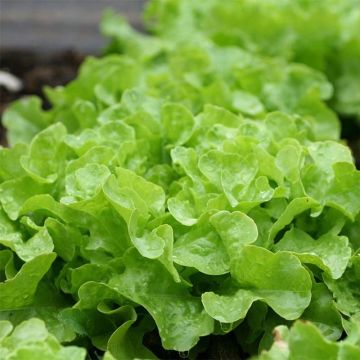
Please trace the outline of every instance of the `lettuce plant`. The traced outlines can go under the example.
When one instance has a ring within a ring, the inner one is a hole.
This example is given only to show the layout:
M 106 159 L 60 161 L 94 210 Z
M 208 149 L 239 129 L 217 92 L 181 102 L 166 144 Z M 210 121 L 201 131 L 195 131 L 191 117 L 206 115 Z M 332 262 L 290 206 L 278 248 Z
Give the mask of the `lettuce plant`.
M 157 15 L 151 23 L 156 35 L 139 34 L 114 13 L 105 13 L 101 31 L 113 39 L 104 58 L 87 58 L 75 80 L 64 87 L 46 90 L 52 109 L 44 112 L 37 97 L 29 97 L 12 104 L 4 116 L 11 148 L 0 148 L 0 357 L 11 359 L 35 358 L 60 359 L 67 357 L 79 359 L 95 355 L 106 360 L 161 357 L 155 347 L 145 345 L 148 334 L 159 333 L 162 349 L 178 351 L 193 358 L 205 350 L 210 334 L 221 337 L 231 332 L 243 354 L 264 359 L 320 358 L 325 354 L 334 359 L 357 359 L 360 355 L 360 220 L 360 173 L 355 167 L 350 149 L 339 138 L 340 128 L 337 115 L 326 103 L 333 95 L 333 85 L 319 69 L 293 62 L 291 57 L 253 50 L 249 44 L 262 45 L 245 26 L 250 43 L 220 41 L 222 33 L 210 34 L 202 27 L 194 28 L 194 17 L 206 23 L 210 5 L 193 5 L 189 2 L 157 1 L 151 3 L 147 14 Z M 223 3 L 210 1 L 222 15 Z
M 214 0 L 203 2 L 197 2 L 189 0 L 157 0 L 151 2 L 147 9 L 146 16 L 148 24 L 156 33 L 168 38 L 189 37 L 195 32 L 200 31 L 220 46 L 238 46 L 258 54 L 269 56 L 280 56 L 290 61 L 305 64 L 326 74 L 334 85 L 335 92 L 331 102 L 333 107 L 343 115 L 360 117 L 360 66 L 359 62 L 360 52 L 360 4 L 359 0 L 347 0 L 341 1 L 331 0 L 323 1 L 283 0 L 279 1 L 273 0 L 262 1 L 256 0 L 222 1 Z

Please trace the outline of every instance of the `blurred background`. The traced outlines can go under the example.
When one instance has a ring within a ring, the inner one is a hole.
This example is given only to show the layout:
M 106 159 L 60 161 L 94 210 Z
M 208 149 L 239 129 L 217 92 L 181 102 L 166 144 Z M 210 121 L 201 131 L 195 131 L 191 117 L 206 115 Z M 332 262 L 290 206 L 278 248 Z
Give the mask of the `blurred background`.
M 22 96 L 33 94 L 43 96 L 41 88 L 45 85 L 55 86 L 65 84 L 75 77 L 79 66 L 87 54 L 100 54 L 107 41 L 99 32 L 99 21 L 104 10 L 110 8 L 123 14 L 132 25 L 138 29 L 142 28 L 141 12 L 146 0 L 0 0 L 0 118 L 8 103 Z M 4 129 L 0 127 L 0 143 L 5 145 Z
M 8 50 L 25 49 L 43 52 L 55 51 L 74 48 L 78 50 L 89 52 L 98 52 L 104 44 L 104 40 L 99 33 L 98 26 L 101 15 L 104 9 L 111 8 L 124 14 L 130 23 L 137 28 L 141 27 L 141 11 L 146 0 L 0 0 L 0 20 L 1 52 Z

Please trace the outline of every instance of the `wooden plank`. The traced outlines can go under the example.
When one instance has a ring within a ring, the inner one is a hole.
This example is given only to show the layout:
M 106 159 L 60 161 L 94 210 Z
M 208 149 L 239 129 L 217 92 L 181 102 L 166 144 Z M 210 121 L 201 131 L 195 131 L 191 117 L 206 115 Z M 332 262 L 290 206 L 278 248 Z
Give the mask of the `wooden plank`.
M 121 13 L 137 28 L 141 27 L 141 13 L 146 0 L 0 0 L 0 49 L 29 49 L 37 51 L 52 51 L 73 48 L 87 52 L 96 52 L 106 44 L 106 40 L 100 34 L 98 27 L 102 12 L 107 8 L 111 8 Z

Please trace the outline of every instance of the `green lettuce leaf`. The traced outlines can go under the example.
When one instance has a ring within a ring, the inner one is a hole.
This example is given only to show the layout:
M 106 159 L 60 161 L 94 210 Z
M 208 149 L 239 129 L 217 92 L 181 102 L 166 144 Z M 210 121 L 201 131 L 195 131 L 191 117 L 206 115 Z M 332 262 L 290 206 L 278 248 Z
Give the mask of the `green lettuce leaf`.
M 147 260 L 136 254 L 135 250 L 130 250 L 126 255 L 124 260 L 126 268 L 124 273 L 113 278 L 110 282 L 110 286 L 114 287 L 120 294 L 141 305 L 149 312 L 156 322 L 161 338 L 162 344 L 165 349 L 173 349 L 179 351 L 186 351 L 193 347 L 198 341 L 200 337 L 210 334 L 213 330 L 213 320 L 207 315 L 202 306 L 200 299 L 192 296 L 184 285 L 175 283 L 170 275 L 166 272 L 161 264 L 153 260 Z M 178 325 L 183 323 L 183 327 Z
M 275 244 L 275 249 L 278 251 L 289 251 L 295 253 L 303 263 L 310 263 L 315 265 L 324 270 L 326 274 L 335 279 L 340 278 L 345 271 L 351 255 L 351 250 L 348 244 L 348 239 L 343 236 L 338 236 L 330 234 L 325 234 L 315 240 L 310 236 L 299 229 L 293 228 L 285 234 L 283 238 L 279 242 Z
M 7 270 L 7 277 L 4 281 L 0 283 L 0 308 L 3 310 L 9 310 L 19 308 L 30 304 L 40 281 L 42 279 L 49 269 L 56 257 L 56 253 L 42 254 L 25 263 L 17 273 L 13 273 L 13 270 L 9 275 L 9 270 Z M 11 267 L 13 268 L 13 257 L 12 253 L 6 250 L 1 250 L 1 264 L 2 270 Z
M 36 318 L 32 318 L 32 319 L 25 321 L 12 330 L 11 322 L 2 321 L 2 328 L 6 327 L 6 332 L 0 341 L 0 354 L 3 359 L 34 359 L 45 358 L 51 360 L 55 360 L 67 358 L 73 360 L 78 360 L 85 359 L 86 355 L 86 350 L 76 346 L 61 346 L 54 336 L 49 333 L 45 326 L 44 322 Z
M 257 359 L 265 360 L 266 359 L 298 359 L 310 357 L 314 359 L 321 359 L 325 356 L 330 359 L 350 359 L 360 357 L 360 348 L 352 345 L 345 342 L 339 343 L 332 342 L 324 338 L 319 330 L 312 323 L 297 321 L 290 330 L 280 327 L 275 329 L 275 340 L 274 344 L 269 351 L 261 354 Z
M 309 304 L 311 297 L 311 280 L 308 273 L 301 265 L 297 258 L 286 252 L 279 252 L 274 254 L 265 249 L 250 245 L 246 245 L 243 249 L 231 262 L 231 273 L 238 286 L 232 286 L 225 290 L 224 294 L 217 294 L 213 292 L 207 292 L 202 295 L 202 301 L 206 310 L 212 317 L 221 322 L 234 322 L 245 317 L 249 309 L 254 301 L 261 300 L 268 304 L 275 312 L 286 319 L 290 320 L 298 318 Z

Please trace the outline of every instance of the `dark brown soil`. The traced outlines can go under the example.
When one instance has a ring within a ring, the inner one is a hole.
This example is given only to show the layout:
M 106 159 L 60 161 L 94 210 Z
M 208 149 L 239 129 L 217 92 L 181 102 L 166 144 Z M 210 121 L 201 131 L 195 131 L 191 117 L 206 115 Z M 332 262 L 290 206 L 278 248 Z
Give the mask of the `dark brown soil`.
M 0 69 L 9 72 L 19 78 L 23 82 L 23 87 L 21 91 L 13 93 L 0 86 L 0 116 L 7 107 L 9 103 L 25 95 L 38 95 L 43 99 L 45 108 L 49 106 L 42 91 L 44 85 L 54 86 L 63 85 L 75 78 L 78 68 L 85 56 L 85 54 L 80 53 L 69 50 L 56 53 L 45 54 L 41 54 L 30 51 L 8 50 L 2 50 L 0 54 Z M 4 145 L 6 144 L 4 127 L 0 126 L 0 144 Z
M 224 335 L 211 335 L 205 338 L 201 338 L 199 344 L 199 350 L 196 355 L 186 352 L 181 352 L 166 350 L 162 348 L 159 333 L 155 330 L 144 335 L 143 344 L 153 352 L 159 359 L 166 360 L 180 360 L 189 359 L 189 357 L 194 358 L 194 357 L 198 360 L 241 360 L 249 358 L 248 354 L 244 354 L 233 333 L 229 333 Z
M 346 142 L 352 151 L 354 156 L 357 169 L 360 169 L 360 122 L 353 118 L 349 117 L 340 117 L 342 125 L 342 132 L 341 137 L 346 140 Z

